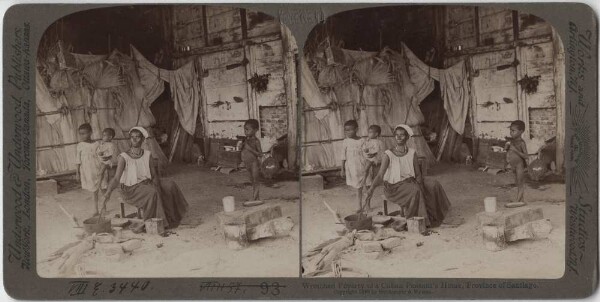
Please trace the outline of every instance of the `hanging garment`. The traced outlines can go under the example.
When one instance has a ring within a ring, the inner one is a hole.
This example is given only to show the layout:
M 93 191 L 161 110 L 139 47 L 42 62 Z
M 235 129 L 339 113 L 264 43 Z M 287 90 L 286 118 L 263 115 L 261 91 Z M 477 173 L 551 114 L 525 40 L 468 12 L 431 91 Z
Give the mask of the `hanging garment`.
M 422 78 L 426 76 L 431 78 L 440 82 L 440 87 L 445 110 L 447 114 L 449 123 L 456 132 L 463 135 L 469 104 L 469 85 L 465 62 L 462 61 L 446 69 L 438 69 L 430 67 L 419 59 L 404 43 L 402 47 L 405 55 L 409 61 L 411 66 L 415 68 L 411 69 L 411 79 Z
M 439 70 L 431 68 L 418 59 L 410 49 L 402 42 L 402 54 L 391 50 L 387 51 L 391 58 L 394 62 L 395 68 L 403 84 L 410 83 L 411 88 L 412 90 L 408 92 L 416 98 L 418 105 L 434 90 L 434 82 L 431 73 L 435 73 Z
M 469 85 L 465 62 L 462 61 L 444 70 L 440 70 L 440 82 L 441 94 L 444 101 L 444 108 L 448 116 L 448 120 L 453 129 L 458 133 L 462 135 L 464 132 L 469 103 Z
M 170 83 L 171 93 L 176 111 L 182 128 L 191 135 L 195 133 L 197 117 L 199 113 L 201 101 L 201 88 L 198 73 L 196 67 L 197 61 L 193 60 L 177 70 L 171 71 L 158 68 L 149 62 L 135 47 L 131 46 L 132 52 L 137 64 L 138 71 L 140 75 L 140 80 L 144 89 L 146 98 L 158 97 L 164 88 L 159 79 L 166 81 Z
M 196 127 L 197 118 L 201 101 L 200 96 L 200 84 L 198 78 L 198 74 L 196 70 L 195 61 L 191 61 L 182 67 L 174 71 L 169 72 L 169 80 L 171 91 L 171 95 L 173 99 L 175 108 L 179 118 L 180 123 L 183 129 L 191 135 L 194 135 Z
M 300 71 L 301 75 L 301 83 L 302 97 L 308 107 L 313 108 L 319 108 L 326 107 L 328 104 L 326 100 L 322 95 L 318 86 L 310 70 L 306 60 L 302 59 L 300 63 L 301 67 Z M 317 119 L 321 120 L 329 114 L 329 110 L 317 110 L 313 111 Z

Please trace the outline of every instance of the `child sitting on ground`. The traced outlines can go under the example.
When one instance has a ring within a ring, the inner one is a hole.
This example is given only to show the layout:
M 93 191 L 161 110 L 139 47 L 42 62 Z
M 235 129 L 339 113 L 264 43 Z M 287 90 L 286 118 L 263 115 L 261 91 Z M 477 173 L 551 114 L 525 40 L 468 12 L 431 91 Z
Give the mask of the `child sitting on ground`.
M 381 166 L 381 156 L 385 150 L 384 149 L 385 147 L 383 143 L 379 138 L 381 133 L 381 128 L 377 125 L 371 125 L 368 130 L 368 136 L 363 147 L 364 156 L 367 161 L 366 173 L 370 179 L 374 179 L 378 172 Z M 371 209 L 370 198 L 365 206 L 366 211 Z M 365 177 L 366 182 L 367 177 Z M 367 185 L 367 190 L 369 189 Z
M 115 136 L 115 130 L 112 128 L 105 128 L 102 133 L 102 139 L 99 143 L 97 154 L 100 159 L 101 163 L 99 174 L 100 184 L 100 189 L 103 195 L 107 187 L 108 183 L 115 171 L 117 162 L 118 150 L 113 140 Z
M 365 140 L 357 135 L 358 129 L 358 123 L 354 120 L 349 120 L 344 125 L 344 130 L 346 138 L 343 141 L 342 160 L 341 177 L 346 179 L 346 184 L 356 189 L 359 208 L 357 212 L 361 212 L 363 208 L 362 202 L 363 192 L 363 187 L 366 185 L 370 185 L 370 179 L 367 174 L 367 161 L 363 155 Z
M 100 162 L 97 155 L 97 151 L 99 144 L 91 139 L 92 133 L 92 127 L 88 122 L 79 126 L 78 131 L 81 142 L 78 143 L 76 147 L 76 156 L 75 160 L 76 166 L 76 177 L 81 183 L 82 189 L 92 192 L 93 196 L 94 208 L 93 216 L 97 216 L 99 214 L 98 203 L 98 198 L 100 182 L 99 172 L 100 170 Z
M 521 137 L 525 129 L 525 123 L 519 119 L 510 124 L 510 139 L 506 144 L 505 148 L 507 151 L 506 158 L 506 162 L 513 168 L 515 176 L 515 181 L 517 188 L 517 196 L 516 201 L 505 204 L 508 208 L 525 206 L 524 194 L 525 168 L 527 164 L 528 155 L 525 141 Z
M 254 119 L 248 119 L 244 125 L 244 132 L 245 136 L 241 149 L 241 157 L 249 173 L 250 182 L 252 183 L 253 191 L 253 200 L 259 200 L 259 186 L 260 160 L 263 154 L 260 141 L 256 136 L 259 126 L 258 120 Z

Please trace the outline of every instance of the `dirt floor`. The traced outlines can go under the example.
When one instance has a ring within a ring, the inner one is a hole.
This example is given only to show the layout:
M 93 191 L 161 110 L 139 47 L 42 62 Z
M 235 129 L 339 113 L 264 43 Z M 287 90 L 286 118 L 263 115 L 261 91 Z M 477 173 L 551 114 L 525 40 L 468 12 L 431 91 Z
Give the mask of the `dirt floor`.
M 241 202 L 250 199 L 252 190 L 248 183 L 245 170 L 227 175 L 194 165 L 172 165 L 167 171 L 166 177 L 176 181 L 190 205 L 190 209 L 182 224 L 167 237 L 154 236 L 146 234 L 135 235 L 130 231 L 123 232 L 124 236 L 138 236 L 143 238 L 142 247 L 119 261 L 109 260 L 93 252 L 86 255 L 83 260 L 83 266 L 90 277 L 297 277 L 299 273 L 299 189 L 297 181 L 281 181 L 276 183 L 275 187 L 261 187 L 261 199 L 267 203 L 281 205 L 283 215 L 291 217 L 296 224 L 288 237 L 262 239 L 252 243 L 248 248 L 238 251 L 230 250 L 226 246 L 216 219 L 215 213 L 222 211 L 222 197 L 228 195 L 236 196 L 236 208 L 242 207 Z M 37 259 L 43 259 L 64 245 L 77 240 L 76 235 L 83 230 L 71 227 L 68 218 L 55 203 L 58 201 L 81 221 L 89 215 L 92 198 L 91 194 L 80 189 L 72 189 L 53 197 L 37 198 Z M 119 193 L 115 191 L 108 205 L 108 215 L 112 217 L 119 212 Z M 50 276 L 49 266 L 42 262 L 38 267 L 38 274 L 43 277 Z M 135 212 L 135 208 L 127 206 L 126 213 Z
M 483 199 L 487 196 L 497 196 L 498 207 L 501 211 L 506 203 L 516 196 L 516 188 L 506 186 L 515 183 L 512 174 L 493 175 L 462 165 L 441 164 L 431 169 L 429 177 L 436 179 L 442 184 L 452 204 L 448 218 L 455 221 L 463 218 L 465 223 L 455 228 L 443 227 L 434 228 L 429 236 L 407 233 L 400 247 L 393 249 L 391 253 L 378 259 L 368 259 L 359 251 L 350 251 L 342 255 L 341 262 L 342 267 L 365 273 L 372 277 L 435 277 L 458 278 L 560 278 L 564 272 L 565 246 L 565 201 L 566 193 L 564 183 L 527 183 L 525 200 L 533 207 L 542 207 L 545 218 L 550 219 L 553 229 L 548 238 L 537 241 L 525 240 L 510 243 L 505 250 L 495 252 L 487 251 L 483 244 L 481 231 L 475 214 L 484 211 Z M 315 192 L 303 192 L 302 203 L 302 246 L 305 251 L 313 248 L 323 241 L 337 237 L 334 221 L 331 214 L 322 203 L 324 199 L 344 217 L 354 212 L 358 207 L 354 190 L 346 186 L 340 178 L 327 177 L 326 190 Z M 372 204 L 378 211 L 383 211 L 382 186 L 375 191 Z M 400 208 L 392 203 L 389 212 Z

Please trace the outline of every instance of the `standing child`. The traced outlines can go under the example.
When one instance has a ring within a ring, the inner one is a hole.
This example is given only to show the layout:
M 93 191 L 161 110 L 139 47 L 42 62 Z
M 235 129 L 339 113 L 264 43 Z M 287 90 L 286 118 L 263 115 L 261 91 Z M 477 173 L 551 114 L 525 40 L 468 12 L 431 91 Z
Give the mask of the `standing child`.
M 253 200 L 259 200 L 259 183 L 260 159 L 263 153 L 261 147 L 259 139 L 256 136 L 259 126 L 258 120 L 254 119 L 248 119 L 244 125 L 244 132 L 246 137 L 242 145 L 241 152 L 241 157 L 249 173 L 250 180 L 253 188 Z
M 371 125 L 368 130 L 368 136 L 363 147 L 363 155 L 367 161 L 366 173 L 368 177 L 364 177 L 366 182 L 367 178 L 373 179 L 377 174 L 381 166 L 381 157 L 384 151 L 384 146 L 383 142 L 379 139 L 381 132 L 380 126 L 376 125 Z M 367 210 L 371 210 L 370 198 L 365 206 Z M 368 185 L 367 188 L 368 191 Z
M 367 174 L 367 161 L 363 155 L 363 151 L 365 140 L 357 135 L 358 127 L 358 123 L 354 120 L 349 120 L 344 125 L 344 130 L 346 138 L 343 140 L 342 163 L 341 176 L 346 179 L 346 184 L 356 189 L 359 206 L 359 212 L 362 211 L 363 186 L 371 184 Z
M 514 169 L 515 181 L 517 188 L 517 197 L 516 201 L 506 204 L 506 207 L 512 207 L 510 208 L 525 206 L 526 204 L 524 197 L 524 178 L 525 168 L 527 164 L 528 155 L 525 141 L 521 137 L 525 129 L 525 123 L 519 119 L 510 124 L 510 139 L 506 146 L 507 153 L 506 158 L 507 163 Z
M 102 139 L 99 143 L 97 154 L 101 161 L 101 165 L 99 173 L 100 183 L 100 188 L 103 195 L 107 187 L 109 179 L 111 179 L 116 169 L 118 150 L 114 142 L 112 141 L 115 135 L 115 130 L 112 128 L 105 128 L 102 133 Z
M 100 167 L 100 162 L 97 156 L 97 151 L 99 144 L 91 139 L 92 133 L 92 127 L 88 122 L 79 126 L 78 131 L 81 142 L 78 143 L 76 149 L 76 175 L 78 180 L 80 180 L 82 188 L 93 193 L 94 207 L 93 217 L 99 214 L 98 203 L 98 199 L 100 179 L 99 175 Z

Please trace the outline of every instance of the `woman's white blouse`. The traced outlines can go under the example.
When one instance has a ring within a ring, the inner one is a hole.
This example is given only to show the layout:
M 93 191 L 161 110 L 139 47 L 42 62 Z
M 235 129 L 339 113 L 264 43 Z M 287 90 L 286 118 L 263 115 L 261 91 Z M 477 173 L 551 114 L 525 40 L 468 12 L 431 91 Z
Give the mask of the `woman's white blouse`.
M 409 148 L 407 153 L 403 156 L 398 156 L 394 154 L 391 150 L 386 150 L 385 153 L 389 159 L 389 165 L 384 175 L 383 180 L 391 184 L 394 184 L 415 176 L 414 166 L 414 162 L 415 150 L 410 148 Z
M 139 158 L 135 159 L 131 157 L 125 152 L 120 154 L 125 160 L 125 167 L 122 175 L 119 182 L 127 186 L 132 186 L 137 184 L 147 179 L 151 179 L 150 164 L 150 151 L 144 150 L 143 155 Z

